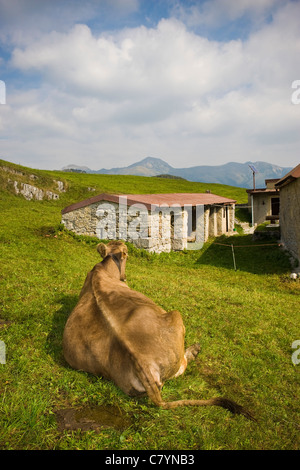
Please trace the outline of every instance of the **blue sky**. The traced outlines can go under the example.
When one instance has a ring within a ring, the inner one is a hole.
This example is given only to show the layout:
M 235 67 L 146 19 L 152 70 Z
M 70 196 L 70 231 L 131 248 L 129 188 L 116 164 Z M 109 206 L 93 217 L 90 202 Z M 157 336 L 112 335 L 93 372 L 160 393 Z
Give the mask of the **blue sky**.
M 292 102 L 292 83 L 300 78 L 300 2 L 296 0 L 89 0 L 0 0 L 0 79 L 6 84 L 6 104 L 0 104 L 0 158 L 35 168 L 59 169 L 68 164 L 86 165 L 94 170 L 129 165 L 147 156 L 162 158 L 175 168 L 199 165 L 217 165 L 229 162 L 264 161 L 283 166 L 296 166 L 299 162 L 300 134 L 300 106 Z

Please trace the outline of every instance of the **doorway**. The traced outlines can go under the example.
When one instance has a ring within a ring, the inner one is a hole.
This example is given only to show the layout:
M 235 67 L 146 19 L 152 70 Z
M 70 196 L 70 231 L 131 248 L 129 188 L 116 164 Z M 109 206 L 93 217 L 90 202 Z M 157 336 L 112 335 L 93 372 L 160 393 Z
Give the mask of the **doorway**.
M 280 204 L 280 198 L 278 197 L 273 197 L 275 198 L 271 198 L 271 215 L 274 216 L 279 216 Z

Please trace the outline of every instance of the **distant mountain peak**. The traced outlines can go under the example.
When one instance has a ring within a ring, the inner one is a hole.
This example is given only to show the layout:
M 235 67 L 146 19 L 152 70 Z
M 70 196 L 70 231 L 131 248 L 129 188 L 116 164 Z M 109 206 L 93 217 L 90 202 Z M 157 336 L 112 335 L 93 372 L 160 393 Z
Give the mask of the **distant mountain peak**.
M 148 156 L 146 157 L 137 163 L 151 163 L 155 164 L 156 163 L 160 163 L 168 165 L 169 164 L 160 158 Z
M 148 156 L 149 157 L 146 157 L 140 161 L 130 165 L 128 168 L 130 168 L 138 166 L 145 166 L 148 168 L 156 168 L 160 167 L 169 168 L 171 169 L 172 168 L 168 163 L 163 160 L 162 159 Z

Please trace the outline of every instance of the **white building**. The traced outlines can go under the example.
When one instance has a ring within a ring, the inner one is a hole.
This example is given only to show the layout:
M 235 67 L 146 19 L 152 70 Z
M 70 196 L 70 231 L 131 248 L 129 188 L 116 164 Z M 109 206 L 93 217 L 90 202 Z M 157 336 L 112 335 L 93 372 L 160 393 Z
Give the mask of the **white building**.
M 67 230 L 71 230 L 80 235 L 96 236 L 100 239 L 121 239 L 134 243 L 137 247 L 156 252 L 201 248 L 203 242 L 207 240 L 209 236 L 229 235 L 233 233 L 234 226 L 235 200 L 208 193 L 138 194 L 119 195 L 103 193 L 71 205 L 62 210 L 62 222 Z

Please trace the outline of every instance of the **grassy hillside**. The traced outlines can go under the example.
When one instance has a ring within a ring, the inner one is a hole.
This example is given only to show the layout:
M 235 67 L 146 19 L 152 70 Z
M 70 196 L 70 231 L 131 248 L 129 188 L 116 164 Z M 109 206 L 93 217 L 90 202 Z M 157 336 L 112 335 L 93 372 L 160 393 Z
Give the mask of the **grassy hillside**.
M 80 174 L 57 172 L 50 172 L 57 178 L 61 178 L 66 180 L 75 193 L 75 188 L 79 192 L 78 196 L 83 197 L 81 191 L 91 187 L 95 189 L 95 193 L 108 192 L 130 194 L 165 193 L 188 192 L 202 193 L 208 190 L 215 194 L 230 198 L 236 199 L 239 203 L 243 203 L 247 202 L 247 194 L 245 189 L 236 187 L 217 184 L 199 183 L 195 183 L 183 180 L 164 179 L 156 177 L 145 177 L 125 175 L 124 176 L 114 175 L 100 175 Z M 88 191 L 88 198 L 92 194 Z
M 72 236 L 60 229 L 60 209 L 68 204 L 91 195 L 90 187 L 95 187 L 96 191 L 135 192 L 171 192 L 171 188 L 187 188 L 186 182 L 148 178 L 71 174 L 15 168 L 24 174 L 17 175 L 3 170 L 0 193 L 0 254 L 1 258 L 0 289 L 0 339 L 6 345 L 6 364 L 0 364 L 0 449 L 109 449 L 118 450 L 149 449 L 153 450 L 174 449 L 192 450 L 221 449 L 299 449 L 299 404 L 300 366 L 292 363 L 292 342 L 299 339 L 299 305 L 300 283 L 289 278 L 290 269 L 288 257 L 275 245 L 256 247 L 247 235 L 208 241 L 201 251 L 151 255 L 129 246 L 130 256 L 127 266 L 127 277 L 129 286 L 144 293 L 167 310 L 178 309 L 182 314 L 186 328 L 186 346 L 199 341 L 202 348 L 196 361 L 190 364 L 185 375 L 164 384 L 163 399 L 227 397 L 235 400 L 253 412 L 259 422 L 252 422 L 216 407 L 161 410 L 152 405 L 146 398 L 132 399 L 123 394 L 113 383 L 70 368 L 63 359 L 61 346 L 62 334 L 67 317 L 76 303 L 87 272 L 100 260 L 95 248 L 98 240 Z M 103 410 L 118 410 L 120 421 L 112 417 L 110 426 L 95 430 L 63 429 L 57 421 L 57 411 L 73 409 L 81 416 L 103 419 Z M 56 185 L 52 180 L 62 180 L 68 189 L 58 200 L 27 201 L 23 196 L 14 194 L 13 187 L 7 179 L 23 181 L 34 173 L 34 184 L 55 191 Z M 231 247 L 232 242 L 235 246 L 237 271 L 233 270 Z M 196 183 L 192 186 L 200 191 L 201 185 Z
M 64 206 L 102 192 L 117 193 L 133 193 L 137 194 L 156 193 L 191 192 L 200 193 L 209 190 L 215 194 L 234 199 L 241 203 L 247 202 L 247 194 L 245 189 L 236 187 L 217 184 L 195 183 L 183 180 L 175 180 L 152 177 L 145 177 L 125 175 L 123 176 L 116 175 L 88 174 L 72 173 L 57 171 L 50 171 L 31 169 L 0 160 L 0 183 L 2 187 L 9 191 L 14 193 L 13 181 L 28 183 L 44 189 L 56 191 L 58 187 L 54 181 L 62 181 L 67 191 L 60 194 L 60 201 L 59 205 Z M 23 173 L 23 175 L 4 171 L 3 167 L 19 173 Z M 11 179 L 11 184 L 6 180 Z

